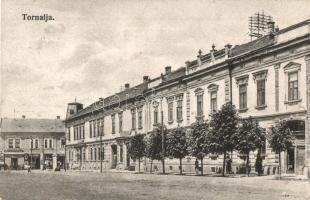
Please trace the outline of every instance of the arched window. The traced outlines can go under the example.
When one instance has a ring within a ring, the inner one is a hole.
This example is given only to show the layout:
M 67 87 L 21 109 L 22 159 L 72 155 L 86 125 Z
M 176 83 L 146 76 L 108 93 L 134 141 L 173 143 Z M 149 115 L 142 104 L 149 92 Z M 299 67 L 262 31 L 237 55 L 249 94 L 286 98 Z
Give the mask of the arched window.
M 297 139 L 305 139 L 305 122 L 301 120 L 290 120 L 292 121 L 288 121 L 287 123 L 292 133 L 295 137 Z

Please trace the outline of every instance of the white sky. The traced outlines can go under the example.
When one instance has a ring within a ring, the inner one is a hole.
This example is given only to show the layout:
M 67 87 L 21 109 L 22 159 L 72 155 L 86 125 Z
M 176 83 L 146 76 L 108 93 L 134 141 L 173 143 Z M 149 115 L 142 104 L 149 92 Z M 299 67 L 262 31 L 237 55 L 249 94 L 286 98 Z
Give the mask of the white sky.
M 184 0 L 165 0 L 159 1 L 145 0 L 117 1 L 37 0 L 2 0 L 1 19 L 2 52 L 1 79 L 1 117 L 14 117 L 14 108 L 16 118 L 25 115 L 29 118 L 55 118 L 57 114 L 64 118 L 68 102 L 72 102 L 75 98 L 85 106 L 95 101 L 100 97 L 105 97 L 119 91 L 121 86 L 128 82 L 133 85 L 141 82 L 143 74 L 154 78 L 164 71 L 164 66 L 171 65 L 174 70 L 183 65 L 185 61 L 195 59 L 199 48 L 205 53 L 210 51 L 213 42 L 218 49 L 229 43 L 235 45 L 249 41 L 248 33 L 248 17 L 259 11 L 264 10 L 266 14 L 271 14 L 280 29 L 309 18 L 310 12 L 310 0 L 263 0 L 259 1 L 231 0 L 196 0 L 192 1 Z M 54 17 L 56 21 L 22 21 L 22 13 L 33 15 L 48 14 Z

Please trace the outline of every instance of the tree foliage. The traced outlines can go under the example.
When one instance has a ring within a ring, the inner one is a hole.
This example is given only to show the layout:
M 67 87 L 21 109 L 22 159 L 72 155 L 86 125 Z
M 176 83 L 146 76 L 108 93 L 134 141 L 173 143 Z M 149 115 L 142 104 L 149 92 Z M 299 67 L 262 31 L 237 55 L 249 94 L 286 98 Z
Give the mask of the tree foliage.
M 203 159 L 209 152 L 208 145 L 207 136 L 209 132 L 209 123 L 206 121 L 198 121 L 194 123 L 193 123 L 191 127 L 191 130 L 188 137 L 188 150 L 191 156 L 193 156 L 201 160 L 201 173 L 203 176 Z
M 188 153 L 188 148 L 186 134 L 186 130 L 183 128 L 179 127 L 177 128 L 172 130 L 168 132 L 166 144 L 167 145 L 166 148 L 167 156 L 172 156 L 170 157 L 176 158 L 180 160 L 180 174 L 182 174 L 182 159 L 189 154 Z
M 281 177 L 281 152 L 285 151 L 292 146 L 293 146 L 294 137 L 291 132 L 289 127 L 286 121 L 281 121 L 275 126 L 270 128 L 270 132 L 268 136 L 269 143 L 273 151 L 279 155 L 279 169 L 280 179 Z
M 146 147 L 144 139 L 144 135 L 142 134 L 139 134 L 132 136 L 129 141 L 129 145 L 128 152 L 131 158 L 134 159 L 138 159 L 139 165 L 139 173 L 140 171 L 140 165 L 141 157 L 142 159 L 145 155 L 145 151 Z
M 164 167 L 164 162 L 162 158 L 167 156 L 167 155 L 164 151 L 164 155 L 163 157 L 162 144 L 162 132 L 164 136 L 164 148 L 166 145 L 167 133 L 167 129 L 166 127 L 159 124 L 154 128 L 153 132 L 152 132 L 147 136 L 146 141 L 146 157 L 147 157 L 152 160 L 150 161 L 157 160 L 161 160 Z
M 209 135 L 208 133 L 208 142 L 209 150 L 213 153 L 225 154 L 224 155 L 223 164 L 223 168 L 222 173 L 224 177 L 225 172 L 226 156 L 227 152 L 231 151 L 233 150 L 235 145 L 234 142 L 233 138 L 237 131 L 238 120 L 239 120 L 235 106 L 228 102 L 221 107 L 221 109 L 211 114 L 211 119 L 210 124 L 211 130 Z
M 246 155 L 246 172 L 248 175 L 249 171 L 249 155 L 250 151 L 254 151 L 257 149 L 261 148 L 266 138 L 264 130 L 260 127 L 258 122 L 252 119 L 254 118 L 250 117 L 248 117 L 250 118 L 242 119 L 239 128 L 238 126 L 238 130 L 234 136 L 235 149 L 242 153 Z

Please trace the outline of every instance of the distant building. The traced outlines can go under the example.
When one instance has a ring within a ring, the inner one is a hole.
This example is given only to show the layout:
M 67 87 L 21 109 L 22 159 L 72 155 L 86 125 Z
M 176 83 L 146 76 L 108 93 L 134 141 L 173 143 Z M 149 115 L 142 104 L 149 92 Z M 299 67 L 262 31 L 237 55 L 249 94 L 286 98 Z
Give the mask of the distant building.
M 31 165 L 33 169 L 43 169 L 44 164 L 47 169 L 52 169 L 56 168 L 57 164 L 64 164 L 65 158 L 65 127 L 63 121 L 58 117 L 55 119 L 28 119 L 23 116 L 23 118 L 17 119 L 5 118 L 1 119 L 0 146 L 0 151 L 2 154 L 2 160 L 10 169 L 22 169 L 24 165 Z
M 236 46 L 228 45 L 218 50 L 213 46 L 209 53 L 205 54 L 199 51 L 196 60 L 186 61 L 186 66 L 172 71 L 170 66 L 166 67 L 164 73 L 152 79 L 145 75 L 141 84 L 130 87 L 128 83 L 124 85 L 126 89 L 109 97 L 103 98 L 84 108 L 80 103 L 69 103 L 66 120 L 67 136 L 67 161 L 70 166 L 78 166 L 82 169 L 99 169 L 103 160 L 103 169 L 125 169 L 135 164 L 128 156 L 126 143 L 128 137 L 137 134 L 147 134 L 153 131 L 154 125 L 161 123 L 161 118 L 169 130 L 179 126 L 188 127 L 197 120 L 210 119 L 210 114 L 214 111 L 220 109 L 225 102 L 232 102 L 238 110 L 240 117 L 245 118 L 251 116 L 259 121 L 260 125 L 267 130 L 282 120 L 287 120 L 296 139 L 292 148 L 282 153 L 281 159 L 283 173 L 304 174 L 310 174 L 310 81 L 310 20 L 306 20 L 280 30 L 275 27 L 273 22 L 268 23 L 268 34 L 256 40 Z M 264 170 L 265 174 L 272 174 L 277 172 L 278 162 L 278 156 L 273 152 L 267 142 L 262 150 Z M 209 173 L 216 173 L 222 170 L 223 155 L 207 155 L 204 161 L 204 172 Z M 241 172 L 244 161 L 237 151 L 229 154 L 232 159 L 232 168 L 234 172 Z M 167 158 L 166 172 L 178 172 L 178 161 Z M 194 172 L 194 158 L 188 157 L 184 161 L 184 170 L 188 172 Z M 250 154 L 250 166 L 254 166 L 257 151 Z M 148 159 L 143 160 L 143 169 L 148 171 L 151 165 Z M 153 170 L 160 170 L 162 164 L 153 162 Z

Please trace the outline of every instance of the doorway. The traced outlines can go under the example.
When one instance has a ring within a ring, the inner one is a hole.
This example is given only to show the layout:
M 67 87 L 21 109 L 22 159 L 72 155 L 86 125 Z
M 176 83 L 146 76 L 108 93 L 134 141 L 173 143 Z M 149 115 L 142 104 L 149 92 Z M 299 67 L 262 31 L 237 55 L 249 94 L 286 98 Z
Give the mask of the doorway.
M 295 173 L 295 148 L 289 148 L 287 151 L 287 173 Z
M 116 168 L 117 164 L 117 146 L 115 145 L 111 145 L 111 149 L 112 155 L 111 154 L 112 158 L 112 164 L 111 168 L 114 169 Z
M 18 168 L 18 159 L 16 158 L 11 158 L 11 165 L 12 169 L 13 169 L 17 170 Z

